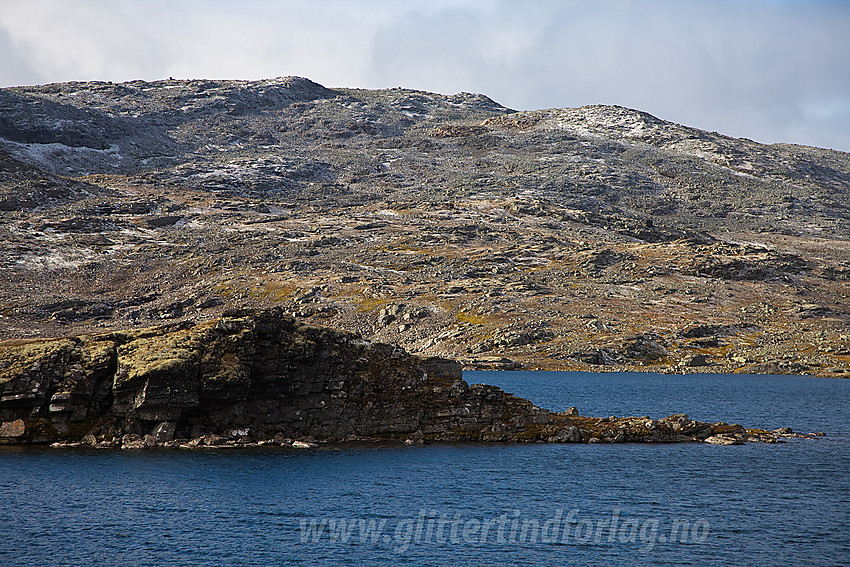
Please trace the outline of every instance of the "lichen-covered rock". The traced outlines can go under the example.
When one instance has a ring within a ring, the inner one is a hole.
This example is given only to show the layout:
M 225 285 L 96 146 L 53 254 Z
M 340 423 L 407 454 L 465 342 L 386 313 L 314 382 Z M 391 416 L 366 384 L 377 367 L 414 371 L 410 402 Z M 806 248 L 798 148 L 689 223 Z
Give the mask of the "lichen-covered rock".
M 25 423 L 21 418 L 13 421 L 5 422 L 0 423 L 0 438 L 14 438 L 21 437 L 26 431 Z
M 649 332 L 635 338 L 626 345 L 624 353 L 626 357 L 633 359 L 645 361 L 655 361 L 664 358 L 670 354 L 665 347 L 661 338 L 657 334 Z
M 425 439 L 477 440 L 496 423 L 514 439 L 530 425 L 551 424 L 551 414 L 492 386 L 465 384 L 459 364 L 445 359 L 416 357 L 390 345 L 367 342 L 351 334 L 303 324 L 277 310 L 260 311 L 232 311 L 212 322 L 37 342 L 8 342 L 0 345 L 0 435 L 5 442 L 77 442 L 84 439 L 131 448 L 144 448 L 170 442 L 176 438 L 205 438 L 203 446 L 222 445 L 232 431 L 249 440 L 314 437 L 323 440 L 346 440 L 368 438 L 403 439 L 417 433 Z
M 445 359 L 416 357 L 392 345 L 367 342 L 356 335 L 301 323 L 277 309 L 228 311 L 218 320 L 195 325 L 184 324 L 44 341 L 12 341 L 0 344 L 0 443 L 51 443 L 60 446 L 90 445 L 142 449 L 160 446 L 199 447 L 228 447 L 260 442 L 300 447 L 318 441 L 392 440 L 416 442 L 439 441 L 590 442 L 675 442 L 700 440 L 712 436 L 747 436 L 740 425 L 694 423 L 683 414 L 655 421 L 644 418 L 583 418 L 574 409 L 557 415 L 492 386 L 464 382 L 459 363 Z

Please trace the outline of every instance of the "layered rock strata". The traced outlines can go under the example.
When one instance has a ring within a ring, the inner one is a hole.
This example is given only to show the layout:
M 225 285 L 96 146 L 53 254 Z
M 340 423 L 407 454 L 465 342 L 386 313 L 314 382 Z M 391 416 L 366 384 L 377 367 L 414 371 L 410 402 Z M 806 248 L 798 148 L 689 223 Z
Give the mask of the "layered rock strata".
M 601 442 L 674 442 L 699 441 L 741 443 L 749 436 L 743 426 L 695 422 L 683 414 L 662 419 L 578 417 L 576 410 L 556 414 L 489 385 L 469 385 L 462 379 L 461 366 L 452 360 L 413 356 L 395 346 L 364 341 L 357 335 L 305 324 L 275 309 L 230 311 L 217 320 L 200 324 L 185 324 L 47 340 L 9 341 L 0 344 L 0 444 L 46 444 L 136 448 L 163 446 L 203 447 L 272 444 L 307 447 L 317 442 L 385 441 Z M 773 441 L 782 433 L 760 432 L 758 439 Z

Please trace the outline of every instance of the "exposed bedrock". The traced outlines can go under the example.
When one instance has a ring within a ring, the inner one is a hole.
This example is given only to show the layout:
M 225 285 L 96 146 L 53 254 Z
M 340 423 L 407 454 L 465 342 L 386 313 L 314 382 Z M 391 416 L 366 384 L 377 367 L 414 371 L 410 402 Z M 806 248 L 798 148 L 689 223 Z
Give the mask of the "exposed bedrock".
M 58 443 L 133 448 L 163 446 L 225 446 L 274 443 L 303 447 L 314 442 L 396 440 L 411 443 L 438 441 L 587 442 L 674 442 L 712 440 L 733 443 L 743 442 L 749 436 L 742 426 L 696 422 L 681 414 L 662 419 L 578 417 L 576 410 L 552 413 L 492 386 L 466 384 L 459 364 L 448 359 L 415 357 L 395 346 L 365 341 L 357 335 L 305 324 L 275 309 L 230 311 L 217 320 L 200 324 L 185 324 L 47 340 L 0 342 L 0 444 Z M 773 440 L 778 434 L 764 432 L 756 437 Z

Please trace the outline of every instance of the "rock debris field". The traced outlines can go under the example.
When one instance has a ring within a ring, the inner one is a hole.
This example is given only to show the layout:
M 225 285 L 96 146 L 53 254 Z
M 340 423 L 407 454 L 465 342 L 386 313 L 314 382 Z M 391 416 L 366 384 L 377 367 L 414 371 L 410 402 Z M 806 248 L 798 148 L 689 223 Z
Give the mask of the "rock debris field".
M 213 321 L 229 309 L 277 308 L 303 321 L 352 332 L 420 355 L 454 358 L 466 368 L 516 368 L 557 370 L 785 373 L 850 376 L 850 154 L 787 144 L 764 145 L 671 123 L 639 111 L 609 105 L 517 112 L 478 94 L 445 95 L 409 90 L 330 89 L 299 77 L 260 81 L 177 80 L 122 83 L 71 83 L 0 89 L 0 274 L 0 339 L 34 339 Z

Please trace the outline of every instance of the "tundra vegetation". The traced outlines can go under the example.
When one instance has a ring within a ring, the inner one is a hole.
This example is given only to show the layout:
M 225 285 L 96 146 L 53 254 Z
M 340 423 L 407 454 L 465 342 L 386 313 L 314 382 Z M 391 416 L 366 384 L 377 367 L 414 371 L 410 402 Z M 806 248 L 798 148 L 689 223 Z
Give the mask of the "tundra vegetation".
M 297 318 L 402 347 L 413 354 L 459 359 L 466 368 L 791 373 L 844 377 L 850 367 L 847 295 L 850 285 L 850 154 L 787 144 L 766 145 L 674 124 L 633 109 L 604 106 L 517 112 L 476 94 L 443 95 L 409 90 L 330 89 L 299 77 L 253 82 L 200 80 L 112 83 L 71 83 L 0 89 L 0 271 L 0 339 L 29 339 L 131 330 L 161 324 L 202 324 L 216 320 L 228 309 L 276 308 Z

